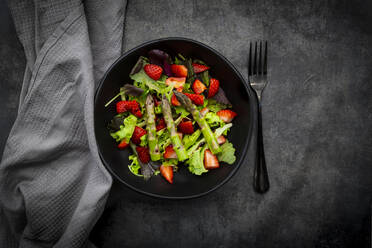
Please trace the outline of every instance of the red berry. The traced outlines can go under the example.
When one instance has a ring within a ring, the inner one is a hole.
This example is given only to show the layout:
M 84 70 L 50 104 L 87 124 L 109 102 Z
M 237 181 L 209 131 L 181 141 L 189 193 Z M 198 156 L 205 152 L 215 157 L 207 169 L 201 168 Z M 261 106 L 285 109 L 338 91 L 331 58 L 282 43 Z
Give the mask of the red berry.
M 204 153 L 204 165 L 205 169 L 209 170 L 210 169 L 214 169 L 219 167 L 219 162 L 216 156 L 208 149 L 206 149 Z
M 174 88 L 178 89 L 183 87 L 185 83 L 186 79 L 186 77 L 171 77 L 167 78 L 165 82 L 167 86 L 173 85 L 174 87 Z
M 171 104 L 174 106 L 180 106 L 181 104 L 178 100 L 175 94 L 173 94 L 171 98 Z
M 193 91 L 197 94 L 201 94 L 203 91 L 207 89 L 206 87 L 200 80 L 196 79 L 193 84 L 192 87 Z
M 165 148 L 165 150 L 164 155 L 163 155 L 165 159 L 176 159 L 178 158 L 176 153 L 172 145 L 169 145 L 169 146 Z
M 163 70 L 160 66 L 153 64 L 147 64 L 144 66 L 144 70 L 149 77 L 155 80 L 157 80 L 161 77 Z
M 236 114 L 234 111 L 227 109 L 223 110 L 221 110 L 217 112 L 217 114 L 220 118 L 220 119 L 226 123 L 228 123 L 232 121 L 235 116 L 237 116 L 237 112 Z
M 193 69 L 195 73 L 199 73 L 209 69 L 209 68 L 208 66 L 194 63 L 192 63 Z
M 220 144 L 224 144 L 226 142 L 226 138 L 222 135 L 217 138 L 217 143 Z
M 145 164 L 149 162 L 150 160 L 149 150 L 148 147 L 145 147 L 137 146 L 136 149 L 138 156 L 141 162 Z
M 203 105 L 204 103 L 204 97 L 203 95 L 193 94 L 188 93 L 184 93 L 185 95 L 189 97 L 191 101 L 197 105 Z
M 133 133 L 132 138 L 131 137 L 132 142 L 138 145 L 141 143 L 141 137 L 147 133 L 148 132 L 144 129 L 140 127 L 136 126 Z
M 181 65 L 172 64 L 171 67 L 171 69 L 175 76 L 180 77 L 187 77 L 188 71 L 186 67 L 187 66 Z
M 181 133 L 186 134 L 190 134 L 194 133 L 194 129 L 193 126 L 192 121 L 183 121 L 178 125 L 178 129 Z
M 219 82 L 217 79 L 211 78 L 210 80 L 210 84 L 208 92 L 208 98 L 210 98 L 217 94 L 217 91 L 218 93 L 220 83 Z
M 166 126 L 165 120 L 162 118 L 161 118 L 157 120 L 156 131 L 158 131 L 165 128 Z
M 123 140 L 118 144 L 118 148 L 120 149 L 124 149 L 129 146 L 129 142 L 128 144 L 125 140 Z
M 210 110 L 206 107 L 204 107 L 204 108 L 200 110 L 200 114 L 203 116 L 205 116 Z
M 165 165 L 161 165 L 160 168 L 161 175 L 170 183 L 172 184 L 173 182 L 173 166 Z

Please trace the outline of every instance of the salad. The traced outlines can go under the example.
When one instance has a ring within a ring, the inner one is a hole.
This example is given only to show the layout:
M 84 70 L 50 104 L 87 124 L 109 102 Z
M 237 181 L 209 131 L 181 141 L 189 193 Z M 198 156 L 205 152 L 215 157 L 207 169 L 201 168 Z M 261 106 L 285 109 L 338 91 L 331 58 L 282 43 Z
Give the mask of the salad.
M 213 169 L 219 168 L 221 161 L 231 165 L 236 161 L 234 145 L 227 140 L 227 135 L 232 126 L 232 120 L 238 115 L 232 110 L 232 106 L 221 87 L 219 80 L 212 77 L 209 73 L 210 67 L 201 60 L 186 58 L 180 54 L 173 58 L 164 51 L 155 49 L 148 52 L 148 57 L 140 56 L 130 73 L 130 77 L 133 81 L 120 88 L 120 92 L 107 103 L 105 107 L 116 101 L 116 114 L 108 125 L 109 133 L 118 144 L 118 149 L 130 149 L 134 152 L 129 157 L 131 162 L 128 166 L 130 172 L 147 180 L 151 177 L 160 174 L 170 183 L 173 183 L 173 175 L 180 166 L 186 166 L 190 173 L 199 176 Z

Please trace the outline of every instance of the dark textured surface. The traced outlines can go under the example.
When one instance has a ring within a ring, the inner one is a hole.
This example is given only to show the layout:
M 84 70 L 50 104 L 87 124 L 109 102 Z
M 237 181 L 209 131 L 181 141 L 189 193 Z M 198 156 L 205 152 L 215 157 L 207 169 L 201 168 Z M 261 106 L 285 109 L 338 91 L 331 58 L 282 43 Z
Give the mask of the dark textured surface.
M 248 40 L 264 38 L 270 40 L 270 82 L 264 93 L 263 105 L 264 139 L 272 189 L 265 195 L 257 195 L 252 190 L 252 179 L 254 146 L 250 149 L 246 162 L 233 179 L 216 192 L 199 199 L 183 201 L 164 201 L 143 196 L 115 183 L 105 211 L 93 232 L 92 239 L 101 247 L 324 247 L 370 247 L 372 182 L 372 48 L 372 3 L 367 1 L 205 1 L 140 1 L 129 1 L 126 31 L 125 48 L 130 49 L 138 44 L 151 39 L 170 36 L 182 36 L 197 39 L 217 49 L 235 64 L 245 77 Z M 0 64 L 0 103 L 2 107 L 0 113 L 0 144 L 2 149 L 15 115 L 24 64 L 22 49 L 17 40 L 7 11 L 1 3 L 0 50 L 2 57 Z

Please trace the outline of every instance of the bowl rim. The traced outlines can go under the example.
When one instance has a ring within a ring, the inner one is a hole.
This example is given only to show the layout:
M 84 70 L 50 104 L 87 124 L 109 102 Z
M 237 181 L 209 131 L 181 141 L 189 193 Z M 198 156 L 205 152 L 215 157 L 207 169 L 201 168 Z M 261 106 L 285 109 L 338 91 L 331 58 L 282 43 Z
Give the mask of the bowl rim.
M 148 192 L 137 188 L 126 182 L 117 175 L 108 164 L 104 158 L 98 146 L 97 137 L 95 134 L 95 138 L 97 146 L 97 150 L 102 163 L 105 167 L 114 177 L 117 180 L 132 190 L 139 193 L 158 199 L 181 200 L 192 199 L 204 196 L 218 189 L 230 180 L 236 173 L 240 167 L 247 155 L 252 136 L 254 121 L 256 118 L 256 112 L 257 110 L 256 105 L 253 101 L 255 98 L 251 89 L 244 78 L 238 70 L 228 59 L 215 49 L 203 43 L 193 39 L 182 37 L 166 37 L 164 38 L 154 39 L 143 43 L 125 52 L 109 66 L 100 81 L 95 91 L 94 98 L 94 115 L 93 119 L 94 123 L 94 130 L 96 130 L 95 125 L 95 110 L 97 102 L 97 97 L 100 92 L 104 82 L 111 71 L 118 63 L 130 54 L 143 47 L 156 43 L 164 41 L 184 41 L 196 44 L 214 53 L 222 59 L 227 64 L 232 68 L 243 84 L 249 98 L 249 107 L 252 114 L 249 125 L 248 136 L 243 147 L 243 153 L 239 160 L 235 164 L 233 170 L 221 182 L 204 192 L 192 195 L 182 196 L 169 196 Z

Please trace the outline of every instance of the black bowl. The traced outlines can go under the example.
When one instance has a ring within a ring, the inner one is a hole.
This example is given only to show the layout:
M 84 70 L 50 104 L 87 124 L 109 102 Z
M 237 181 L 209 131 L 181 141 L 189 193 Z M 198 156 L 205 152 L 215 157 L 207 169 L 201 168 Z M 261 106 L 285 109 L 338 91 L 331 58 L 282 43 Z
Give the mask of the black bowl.
M 164 38 L 145 43 L 127 52 L 116 61 L 108 70 L 102 80 L 96 92 L 95 99 L 95 115 L 94 119 L 96 140 L 101 159 L 106 167 L 116 179 L 132 189 L 150 196 L 172 199 L 184 199 L 198 197 L 211 192 L 221 186 L 231 178 L 238 169 L 243 160 L 248 148 L 253 126 L 253 107 L 255 99 L 240 73 L 228 60 L 215 50 L 197 41 L 184 38 Z M 114 103 L 105 109 L 104 104 L 119 92 L 119 88 L 125 83 L 131 83 L 129 76 L 130 71 L 140 55 L 146 55 L 150 49 L 162 49 L 172 56 L 180 52 L 185 56 L 203 60 L 211 67 L 210 72 L 213 77 L 217 78 L 238 115 L 234 120 L 228 139 L 235 145 L 237 161 L 232 165 L 221 163 L 220 168 L 211 171 L 201 176 L 192 175 L 185 166 L 181 165 L 179 171 L 174 174 L 174 181 L 171 185 L 160 176 L 152 177 L 149 181 L 145 181 L 140 177 L 133 175 L 128 168 L 130 149 L 122 151 L 118 149 L 115 141 L 111 138 L 107 129 L 107 124 L 116 113 Z

